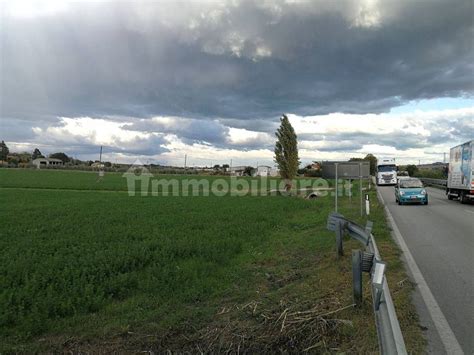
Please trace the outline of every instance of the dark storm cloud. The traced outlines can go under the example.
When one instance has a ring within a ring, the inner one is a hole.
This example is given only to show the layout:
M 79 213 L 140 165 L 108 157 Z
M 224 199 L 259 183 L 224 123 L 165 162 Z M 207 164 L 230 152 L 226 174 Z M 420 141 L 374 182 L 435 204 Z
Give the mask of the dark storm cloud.
M 138 121 L 128 125 L 124 126 L 124 128 L 129 130 L 175 134 L 179 137 L 186 143 L 203 142 L 215 144 L 220 144 L 225 142 L 229 129 L 229 128 L 216 121 L 179 118 L 172 118 L 163 120 L 155 119 L 141 119 Z
M 38 123 L 32 120 L 24 120 L 6 117 L 2 117 L 1 120 L 0 127 L 3 135 L 7 135 L 9 140 L 17 142 L 24 142 L 36 137 L 32 129 L 32 125 L 38 126 Z
M 404 131 L 396 131 L 396 130 L 386 134 L 379 134 L 355 132 L 347 132 L 339 133 L 335 132 L 327 135 L 307 134 L 302 134 L 298 135 L 299 139 L 304 141 L 323 142 L 332 143 L 321 147 L 317 147 L 318 151 L 328 152 L 335 151 L 355 151 L 362 148 L 365 145 L 375 144 L 380 145 L 390 146 L 402 151 L 408 149 L 413 148 L 428 147 L 430 144 L 426 138 L 415 134 L 411 134 Z
M 235 5 L 221 6 L 215 3 L 183 5 L 160 4 L 156 2 L 130 3 L 74 4 L 70 9 L 55 16 L 43 16 L 32 18 L 3 17 L 2 34 L 2 116 L 19 117 L 42 115 L 62 115 L 70 117 L 86 115 L 117 115 L 147 117 L 151 115 L 236 118 L 243 119 L 276 117 L 284 111 L 303 115 L 336 112 L 364 113 L 384 111 L 407 100 L 459 95 L 472 92 L 472 42 L 473 26 L 471 1 L 396 2 L 384 2 L 364 16 L 362 2 L 313 2 L 305 4 L 277 2 L 265 7 L 258 1 L 244 1 Z
M 143 139 L 138 139 L 128 144 L 108 145 L 103 145 L 103 153 L 106 154 L 115 153 L 129 155 L 151 155 L 164 153 L 169 151 L 169 150 L 161 146 L 164 142 L 161 138 L 155 137 L 150 137 Z M 46 143 L 40 146 L 41 151 L 45 154 L 48 154 L 60 151 L 72 156 L 90 156 L 96 154 L 98 159 L 100 149 L 100 145 L 84 140 L 83 143 L 79 142 L 70 143 L 63 141 L 51 141 L 45 140 Z M 32 143 L 30 147 L 36 147 Z
M 61 117 L 93 117 L 128 123 L 123 129 L 154 133 L 148 138 L 120 146 L 120 139 L 110 147 L 110 152 L 152 155 L 164 152 L 162 134 L 174 134 L 184 143 L 209 143 L 218 148 L 255 149 L 271 149 L 272 144 L 263 133 L 273 135 L 282 112 L 300 115 L 321 115 L 333 112 L 358 113 L 380 113 L 411 100 L 446 97 L 472 96 L 474 90 L 472 76 L 474 70 L 472 1 L 328 1 L 290 2 L 280 1 L 264 2 L 256 0 L 228 2 L 128 2 L 70 3 L 59 13 L 30 17 L 15 17 L 3 11 L 0 26 L 1 61 L 0 66 L 0 138 L 16 142 L 34 142 L 40 138 L 65 150 L 89 153 L 95 150 L 95 143 L 80 137 L 66 143 L 44 134 L 48 127 L 57 127 Z M 330 136 L 299 135 L 300 139 L 339 141 L 340 146 L 328 145 L 317 148 L 321 151 L 358 150 L 365 144 L 389 145 L 401 150 L 424 147 L 468 136 L 472 126 L 465 119 L 453 124 L 438 120 L 427 126 L 432 135 L 423 137 L 403 131 L 382 135 L 335 133 Z M 248 129 L 263 134 L 238 141 L 229 138 L 229 127 Z M 153 119 L 156 115 L 178 117 L 174 124 L 157 124 Z M 32 127 L 42 128 L 43 134 L 36 134 Z
M 271 120 L 259 119 L 244 120 L 240 119 L 219 119 L 220 122 L 225 125 L 231 127 L 245 129 L 252 131 L 259 132 L 265 132 L 273 134 L 279 126 L 279 122 L 278 117 L 273 117 Z

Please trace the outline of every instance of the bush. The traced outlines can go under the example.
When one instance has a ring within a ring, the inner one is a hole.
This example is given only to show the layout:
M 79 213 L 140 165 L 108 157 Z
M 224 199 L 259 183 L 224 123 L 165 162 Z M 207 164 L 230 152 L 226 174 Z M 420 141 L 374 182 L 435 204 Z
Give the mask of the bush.
M 424 178 L 441 179 L 445 179 L 446 177 L 443 171 L 441 170 L 419 170 L 415 172 L 416 173 L 412 176 Z

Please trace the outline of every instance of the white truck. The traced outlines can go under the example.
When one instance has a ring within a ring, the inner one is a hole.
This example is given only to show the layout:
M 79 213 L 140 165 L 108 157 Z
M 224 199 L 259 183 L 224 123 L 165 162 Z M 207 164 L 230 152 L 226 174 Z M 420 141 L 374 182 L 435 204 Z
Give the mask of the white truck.
M 450 149 L 449 166 L 446 192 L 448 199 L 460 198 L 461 203 L 466 203 L 470 200 L 474 200 L 474 173 L 473 158 L 474 140 L 472 140 Z
M 395 185 L 397 182 L 397 168 L 395 163 L 395 159 L 391 158 L 386 159 L 378 159 L 377 162 L 376 181 L 377 185 Z

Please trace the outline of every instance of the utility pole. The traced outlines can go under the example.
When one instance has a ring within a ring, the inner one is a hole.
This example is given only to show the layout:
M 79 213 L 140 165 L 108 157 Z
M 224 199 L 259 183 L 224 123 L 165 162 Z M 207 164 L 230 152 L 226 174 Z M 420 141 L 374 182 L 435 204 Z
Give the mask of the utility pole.
M 446 163 L 446 152 L 444 152 L 443 155 L 443 163 Z
M 184 170 L 186 171 L 187 163 L 187 154 L 185 154 L 184 166 Z
M 362 177 L 362 163 L 359 163 L 359 177 L 360 199 L 360 216 L 363 216 L 362 206 L 363 204 L 363 199 L 362 194 L 363 190 L 362 186 L 363 182 Z
M 335 167 L 335 212 L 338 212 L 338 163 L 334 163 Z
M 99 165 L 99 176 L 97 181 L 100 181 L 104 175 L 104 171 L 102 165 L 102 153 L 103 147 L 102 144 L 100 148 Z

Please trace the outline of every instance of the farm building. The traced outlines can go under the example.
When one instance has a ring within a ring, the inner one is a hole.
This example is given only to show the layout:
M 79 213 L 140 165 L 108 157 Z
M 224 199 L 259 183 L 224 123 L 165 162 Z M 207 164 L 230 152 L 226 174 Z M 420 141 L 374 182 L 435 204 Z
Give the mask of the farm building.
M 243 176 L 246 168 L 246 166 L 234 166 L 229 168 L 230 175 L 235 176 Z
M 32 164 L 36 166 L 38 169 L 42 167 L 53 166 L 63 166 L 63 161 L 59 159 L 51 158 L 37 158 L 32 161 Z
M 100 162 L 95 162 L 91 164 L 92 169 L 93 168 L 97 168 L 102 169 L 106 166 L 102 163 Z
M 265 176 L 263 177 L 272 176 L 278 176 L 279 173 L 277 169 L 269 166 L 259 165 L 261 166 L 257 166 L 257 168 L 255 172 L 255 176 Z

